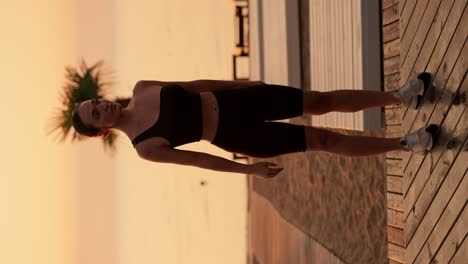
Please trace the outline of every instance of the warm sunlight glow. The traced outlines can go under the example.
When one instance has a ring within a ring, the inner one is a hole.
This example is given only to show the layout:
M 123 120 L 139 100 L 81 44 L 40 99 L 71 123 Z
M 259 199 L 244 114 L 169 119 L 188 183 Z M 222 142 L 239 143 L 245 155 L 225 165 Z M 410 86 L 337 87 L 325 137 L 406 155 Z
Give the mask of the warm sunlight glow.
M 53 143 L 52 138 L 46 136 L 46 125 L 51 115 L 53 106 L 57 106 L 57 95 L 62 83 L 63 64 L 75 61 L 77 45 L 75 1 L 53 0 L 47 4 L 37 1 L 16 1 L 2 2 L 2 8 L 0 12 L 0 26 L 2 34 L 0 72 L 2 72 L 2 91 L 6 95 L 0 106 L 0 113 L 2 122 L 1 153 L 2 166 L 0 190 L 0 202 L 3 213 L 0 221 L 1 245 L 0 263 L 46 263 L 51 264 L 78 263 L 77 183 L 78 177 L 76 158 L 72 147 L 67 144 L 60 145 Z
M 104 69 L 115 83 L 109 95 L 130 96 L 133 84 L 140 79 L 181 80 L 205 78 L 231 79 L 231 55 L 234 45 L 234 3 L 229 0 L 176 1 L 82 0 L 53 0 L 47 1 L 21 0 L 3 2 L 0 12 L 2 92 L 6 95 L 0 106 L 2 124 L 1 153 L 2 166 L 0 190 L 0 203 L 3 213 L 0 219 L 1 247 L 0 263 L 31 264 L 55 264 L 176 263 L 243 263 L 246 259 L 246 175 L 214 172 L 191 167 L 152 163 L 139 159 L 127 138 L 121 135 L 117 143 L 117 152 L 114 158 L 106 154 L 99 140 L 58 144 L 53 136 L 47 135 L 51 117 L 56 114 L 64 81 L 65 65 L 77 66 L 82 57 L 90 65 L 104 59 Z M 180 148 L 206 152 L 229 159 L 233 156 L 203 141 Z

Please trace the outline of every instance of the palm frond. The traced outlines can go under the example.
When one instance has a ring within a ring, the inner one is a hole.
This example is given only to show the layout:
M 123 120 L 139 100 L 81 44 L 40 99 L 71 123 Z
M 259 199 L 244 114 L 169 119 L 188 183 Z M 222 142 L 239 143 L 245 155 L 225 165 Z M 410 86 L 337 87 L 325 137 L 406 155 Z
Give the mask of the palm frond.
M 77 105 L 82 102 L 91 99 L 100 99 L 109 92 L 105 89 L 113 83 L 109 82 L 102 82 L 102 73 L 100 69 L 103 64 L 102 60 L 90 67 L 87 66 L 85 61 L 83 59 L 77 69 L 71 66 L 66 66 L 65 80 L 65 84 L 63 88 L 63 92 L 60 94 L 61 108 L 57 109 L 55 114 L 50 120 L 48 135 L 54 132 L 58 132 L 58 141 L 63 142 L 71 132 L 72 137 L 71 138 L 72 142 L 76 140 L 81 140 L 87 138 L 82 136 L 72 129 L 72 114 Z M 113 151 L 115 140 L 118 135 L 112 132 L 103 140 L 105 147 Z

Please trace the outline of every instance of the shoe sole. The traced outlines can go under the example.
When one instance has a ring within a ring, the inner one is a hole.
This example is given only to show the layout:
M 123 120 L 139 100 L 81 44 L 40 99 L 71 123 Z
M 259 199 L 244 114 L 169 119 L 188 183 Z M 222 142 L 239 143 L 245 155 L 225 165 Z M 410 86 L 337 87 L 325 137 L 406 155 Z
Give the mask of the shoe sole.
M 428 147 L 427 149 L 426 147 L 426 152 L 432 150 L 433 146 L 434 146 L 435 142 L 437 142 L 439 136 L 440 126 L 439 126 L 435 124 L 431 124 L 424 130 L 427 132 L 431 134 L 431 141 Z
M 416 106 L 410 108 L 415 109 L 416 109 L 420 108 L 423 102 L 423 99 L 432 86 L 433 84 L 432 74 L 431 74 L 427 72 L 424 72 L 417 75 L 417 78 L 423 81 L 424 85 L 423 93 L 417 95 L 416 104 Z

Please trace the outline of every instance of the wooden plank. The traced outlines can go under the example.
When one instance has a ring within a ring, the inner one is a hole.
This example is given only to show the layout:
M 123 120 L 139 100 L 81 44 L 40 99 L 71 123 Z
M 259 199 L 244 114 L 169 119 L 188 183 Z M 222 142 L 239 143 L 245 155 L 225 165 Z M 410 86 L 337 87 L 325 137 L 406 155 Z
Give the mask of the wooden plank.
M 435 263 L 448 263 L 451 258 L 455 253 L 465 238 L 467 233 L 468 219 L 468 210 L 464 210 L 461 216 L 457 221 L 454 227 L 449 234 L 445 242 L 439 251 L 436 255 L 433 261 Z
M 352 20 L 362 19 L 351 16 L 352 8 L 352 1 L 345 1 L 340 3 L 343 5 L 342 10 L 343 14 L 342 27 L 342 37 L 343 45 L 342 43 L 343 55 L 344 83 L 341 89 L 354 89 L 353 84 L 353 69 L 352 58 L 353 54 L 352 45 L 352 24 L 355 22 Z M 350 128 L 354 128 L 354 118 L 357 116 L 356 113 L 349 113 L 347 114 L 343 113 L 342 119 L 345 127 Z
M 363 56 L 362 43 L 361 45 L 362 39 L 362 24 L 361 19 L 353 20 L 353 24 L 354 30 L 353 39 L 354 61 L 353 74 L 356 84 L 355 89 L 362 89 L 363 85 L 363 76 L 362 72 L 363 66 Z M 358 0 L 354 0 L 353 11 L 353 17 L 362 17 L 361 2 L 363 1 Z M 363 118 L 356 118 L 355 116 L 354 121 L 355 127 L 364 127 L 364 122 Z
M 404 228 L 403 217 L 403 212 L 398 211 L 391 209 L 387 209 L 387 223 L 388 225 L 393 227 L 402 229 Z
M 394 22 L 384 26 L 382 30 L 383 38 L 383 42 L 386 43 L 393 40 L 401 38 L 400 37 L 400 27 L 399 22 L 398 20 L 394 21 Z
M 403 127 L 400 125 L 390 125 L 386 127 L 385 136 L 386 137 L 401 137 L 403 134 Z
M 447 170 L 454 158 L 452 154 L 456 154 L 452 150 L 459 148 L 461 144 L 466 136 L 466 130 L 467 124 L 466 118 L 467 112 L 465 108 L 465 115 L 456 128 L 452 127 L 456 125 L 457 121 L 450 122 L 445 126 L 447 130 L 442 133 L 437 143 L 436 147 L 432 152 L 424 161 L 421 167 L 409 167 L 409 171 L 404 175 L 403 184 L 403 191 L 405 194 L 405 200 L 406 204 L 405 217 L 407 216 L 415 201 L 420 194 L 422 189 L 426 183 L 427 179 L 431 173 L 433 173 L 437 170 Z M 453 116 L 459 116 L 459 114 L 449 115 L 450 119 Z M 411 184 L 411 176 L 414 180 Z M 408 181 L 411 186 L 407 187 Z M 446 152 L 445 150 L 450 150 Z
M 345 50 L 344 50 L 346 57 L 346 77 L 347 81 L 345 87 L 347 89 L 363 89 L 359 87 L 354 87 L 353 82 L 353 58 L 354 54 L 353 45 L 353 24 L 355 24 L 357 20 L 361 20 L 361 18 L 354 17 L 352 14 L 353 10 L 353 5 L 357 5 L 350 1 L 346 1 L 345 4 L 344 15 L 345 13 L 344 19 L 345 17 L 344 24 L 344 38 L 346 41 L 346 45 L 344 46 Z M 353 128 L 353 125 L 348 126 Z M 345 21 L 352 21 L 350 23 Z M 351 120 L 353 119 L 348 119 Z
M 442 94 L 439 101 L 433 111 L 430 106 L 423 106 L 419 115 L 415 122 L 410 126 L 416 128 L 425 126 L 428 124 L 433 124 L 444 125 L 445 129 L 451 131 L 455 125 L 452 120 L 458 120 L 459 113 L 463 112 L 463 105 L 452 105 L 453 100 L 455 99 L 454 94 L 460 93 L 458 94 L 468 93 L 468 81 L 466 77 L 461 85 L 460 84 L 461 79 L 466 75 L 466 69 L 464 65 L 466 64 L 466 58 L 462 58 L 457 63 L 453 72 L 452 71 L 452 76 Z M 401 160 L 406 171 L 413 171 L 407 175 L 411 176 L 406 180 L 411 180 L 414 173 L 416 173 L 417 169 L 420 165 L 422 158 L 413 156 L 408 159 Z M 410 181 L 403 183 L 407 190 L 411 183 Z M 437 145 L 442 145 L 447 143 L 444 140 L 439 140 Z M 436 148 L 434 153 L 440 153 Z M 426 117 L 430 114 L 430 118 Z
M 324 20 L 327 24 L 326 29 L 327 27 L 327 34 L 326 38 L 327 40 L 325 52 L 326 57 L 325 58 L 328 68 L 328 72 L 325 72 L 326 88 L 327 91 L 335 90 L 335 78 L 333 78 L 336 70 L 335 55 L 335 48 L 336 50 L 335 44 L 333 41 L 333 36 L 336 32 L 335 27 L 335 19 L 330 19 L 335 17 L 333 11 L 337 10 L 331 5 L 335 3 L 334 1 L 327 1 L 325 4 L 326 8 L 326 12 L 324 15 Z M 325 115 L 327 121 L 325 124 L 331 127 L 336 127 L 336 113 L 333 112 Z
M 439 1 L 440 6 L 436 9 L 437 13 L 433 17 L 425 16 L 423 24 L 424 29 L 430 26 L 429 33 L 424 30 L 418 31 L 408 52 L 402 64 L 402 71 L 406 73 L 410 73 L 420 53 L 421 53 L 422 58 L 420 59 L 428 61 L 430 56 L 439 36 L 441 35 L 441 30 L 447 19 L 447 17 L 454 0 L 450 0 L 444 1 L 440 4 L 440 0 Z M 433 8 L 435 2 L 431 2 L 429 8 Z M 404 75 L 406 81 L 409 75 Z M 432 23 L 427 22 L 431 18 Z M 431 53 L 427 52 L 431 50 Z
M 412 130 L 413 126 L 422 122 L 440 124 L 441 113 L 446 113 L 445 111 L 439 112 L 434 110 L 439 104 L 439 107 L 448 101 L 447 107 L 448 105 L 449 107 L 451 98 L 443 96 L 451 93 L 448 91 L 444 91 L 447 78 L 449 77 L 447 75 L 451 73 L 455 63 L 462 48 L 462 44 L 467 33 L 468 27 L 468 13 L 463 19 L 464 23 L 462 24 L 465 28 L 463 29 L 459 27 L 455 33 L 453 40 L 441 63 L 442 67 L 437 71 L 438 66 L 428 67 L 427 71 L 435 73 L 434 84 L 436 88 L 434 93 L 432 95 L 428 96 L 426 101 L 420 109 L 416 111 L 404 111 L 409 109 L 405 107 L 402 108 L 403 114 L 402 121 L 402 125 L 405 134 Z M 466 57 L 465 47 L 463 52 L 461 52 L 462 55 L 460 63 L 462 63 L 460 67 L 464 68 L 463 64 L 465 63 Z M 402 161 L 405 168 L 410 159 Z M 419 112 L 422 121 L 418 123 L 417 117 Z M 459 77 L 459 69 L 454 74 Z M 433 61 L 438 60 L 433 57 L 430 63 Z M 430 121 L 426 121 L 427 117 L 430 117 Z M 436 100 L 440 97 L 440 101 Z M 415 126 L 415 129 L 420 128 Z M 462 40 L 462 33 L 464 35 Z
M 400 57 L 398 56 L 394 56 L 394 57 L 387 59 L 384 60 L 384 70 L 386 75 L 388 75 L 396 73 L 400 71 Z
M 445 209 L 439 220 L 432 230 L 429 231 L 430 234 L 422 248 L 419 254 L 408 254 L 406 260 L 409 263 L 429 263 L 434 255 L 440 247 L 448 232 L 451 228 L 458 217 L 464 209 L 466 205 L 466 201 L 468 193 L 468 178 L 466 175 L 458 188 Z M 424 241 L 424 237 L 415 237 L 422 234 L 424 232 L 418 232 L 413 239 L 420 241 Z M 420 226 L 422 231 L 426 231 L 424 226 Z M 417 258 L 413 262 L 413 257 Z
M 400 108 L 388 108 L 390 109 L 385 109 L 385 121 L 386 125 L 401 125 L 401 112 Z
M 349 3 L 349 1 L 344 2 L 338 2 L 339 9 L 337 8 L 338 13 L 337 30 L 337 35 L 335 41 L 337 42 L 338 50 L 337 66 L 339 70 L 341 77 L 337 82 L 337 89 L 349 89 L 349 81 L 347 75 L 347 69 L 349 66 L 346 60 L 348 55 L 346 51 L 346 46 L 350 46 L 349 45 L 346 38 L 344 33 L 345 29 L 345 24 L 349 24 L 351 22 L 351 18 L 345 15 L 345 10 L 348 6 L 344 3 Z M 338 121 L 338 125 L 342 127 L 348 127 L 349 124 L 347 116 L 350 114 L 342 113 L 337 113 Z M 350 116 L 355 115 L 351 113 Z M 348 19 L 347 21 L 344 19 Z
M 384 45 L 384 59 L 400 55 L 400 39 L 398 38 L 394 40 L 386 43 Z
M 463 55 L 459 59 L 453 70 L 452 75 L 446 87 L 442 87 L 443 91 L 441 98 L 434 107 L 426 104 L 420 110 L 419 116 L 411 126 L 416 128 L 423 127 L 429 124 L 438 124 L 442 126 L 442 124 L 447 131 L 452 131 L 461 114 L 463 111 L 463 107 L 456 107 L 450 108 L 453 100 L 453 95 L 459 90 L 461 93 L 468 92 L 468 81 L 463 79 L 466 72 L 466 62 L 467 58 Z M 403 159 L 402 162 L 404 168 L 405 176 L 408 175 L 404 180 L 404 194 L 411 185 L 415 175 L 418 173 L 418 169 L 421 165 L 421 163 L 425 157 L 411 155 L 408 160 Z M 440 156 L 442 149 L 435 148 L 431 153 L 431 157 L 436 158 Z M 438 145 L 445 142 L 446 137 L 443 134 Z M 463 83 L 460 88 L 460 82 L 463 81 Z M 404 120 L 403 123 L 405 125 Z
M 388 192 L 386 193 L 387 201 L 387 208 L 390 209 L 398 211 L 403 212 L 403 195 L 401 194 Z
M 310 33 L 309 31 L 310 36 L 309 41 L 310 39 L 310 64 L 311 74 L 310 78 L 311 86 L 311 90 L 318 90 L 319 84 L 318 86 L 319 70 L 318 64 L 319 44 L 317 35 L 318 29 L 318 24 L 315 20 L 318 10 L 317 5 L 317 1 L 310 1 L 310 6 L 309 10 L 310 14 Z
M 387 191 L 393 193 L 398 194 L 402 197 L 398 199 L 404 200 L 403 199 L 402 192 L 402 178 L 404 177 L 398 176 L 392 176 L 388 175 L 386 176 L 387 182 Z
M 442 65 L 439 69 L 435 75 L 434 82 L 435 89 L 423 105 L 419 110 L 412 110 L 404 112 L 403 117 L 403 125 L 405 132 L 410 131 L 414 124 L 417 119 L 418 115 L 426 122 L 427 118 L 431 116 L 431 114 L 439 101 L 438 99 L 442 97 L 447 82 L 454 66 L 463 47 L 463 41 L 459 42 L 460 39 L 456 39 L 457 41 L 452 42 L 441 64 Z M 465 62 L 464 61 L 464 57 L 463 55 L 461 63 Z M 460 37 L 460 34 L 454 36 Z M 430 70 L 428 72 L 436 72 Z M 461 30 L 457 32 L 464 32 Z
M 311 62 L 311 68 L 315 69 L 315 73 L 313 79 L 311 76 L 311 82 L 314 86 L 311 88 L 314 90 L 319 90 L 320 88 L 322 75 L 319 67 L 321 59 L 321 43 L 320 39 L 319 20 L 318 21 L 319 16 L 318 12 L 319 8 L 319 1 L 311 1 L 312 4 L 310 9 L 311 15 L 310 14 L 311 19 L 314 19 L 310 24 L 315 27 L 311 27 L 310 38 L 314 44 L 311 48 L 314 56 L 310 58 L 315 60 Z
M 439 137 L 433 149 L 430 154 L 424 157 L 413 155 L 408 166 L 404 171 L 403 186 L 403 192 L 406 198 L 410 189 L 412 195 L 417 197 L 423 185 L 431 173 L 434 171 L 435 167 L 441 158 L 443 158 L 442 154 L 447 154 L 444 152 L 447 147 L 448 143 L 454 139 L 452 133 L 462 130 L 464 125 L 461 124 L 462 129 L 455 130 L 459 120 L 465 110 L 463 107 L 459 107 L 449 112 L 444 126 L 444 130 Z M 445 162 L 450 162 L 450 160 L 441 159 Z M 407 198 L 407 201 L 412 201 L 412 198 Z M 408 203 L 408 209 L 412 206 Z
M 318 40 L 320 39 L 319 35 L 320 33 L 319 28 L 319 24 L 317 19 L 318 15 L 318 7 L 319 1 L 310 1 L 310 6 L 309 10 L 310 14 L 310 30 L 311 54 L 310 58 L 311 58 L 310 64 L 311 63 L 312 74 L 311 77 L 311 90 L 319 90 L 320 71 L 318 66 L 320 61 L 320 43 Z
M 408 0 L 400 0 L 399 6 L 400 14 L 401 16 L 401 14 L 404 10 L 406 5 L 406 1 Z
M 327 24 L 327 33 L 328 31 L 327 38 L 328 48 L 325 50 L 326 54 L 326 58 L 329 69 L 326 73 L 327 91 L 336 90 L 336 79 L 334 75 L 337 75 L 336 59 L 337 51 L 336 43 L 334 40 L 337 33 L 336 25 L 336 21 L 337 13 L 336 15 L 337 8 L 335 8 L 336 1 L 332 0 L 326 1 L 326 14 L 329 14 L 329 16 L 325 15 L 324 20 Z M 334 119 L 331 123 L 335 125 Z
M 404 258 L 405 252 L 404 248 L 398 245 L 396 245 L 392 243 L 388 243 L 388 255 L 389 259 L 391 259 L 402 263 L 404 262 Z
M 426 17 L 425 12 L 429 1 L 418 1 L 413 11 L 413 13 L 407 25 L 406 29 L 401 31 L 401 41 L 402 45 L 401 50 L 401 56 L 403 62 L 405 57 L 414 38 L 416 33 L 419 29 L 422 22 L 424 22 Z M 431 0 L 432 3 L 435 0 Z M 430 18 L 433 19 L 432 15 Z
M 387 260 L 389 260 L 388 264 L 402 264 L 404 263 L 395 260 L 389 259 Z
M 400 72 L 396 72 L 398 73 L 390 74 L 385 74 L 384 79 L 384 90 L 387 91 L 392 91 L 398 89 L 400 86 Z
M 340 34 L 339 39 L 336 39 L 336 41 L 340 41 L 342 45 L 340 45 L 342 57 L 340 58 L 342 63 L 342 69 L 343 77 L 342 84 L 339 89 L 352 89 L 352 83 L 351 76 L 350 72 L 352 68 L 352 64 L 350 63 L 353 50 L 349 49 L 352 47 L 351 42 L 351 26 L 352 22 L 355 18 L 352 17 L 350 13 L 351 9 L 351 1 L 345 1 L 343 2 L 339 2 L 341 5 L 340 10 L 341 18 L 339 21 Z M 348 120 L 344 120 L 345 122 L 345 126 L 348 126 L 349 118 Z
M 323 10 L 325 10 L 325 1 L 323 0 L 319 0 L 319 10 L 323 11 L 318 14 L 319 25 L 320 23 L 319 37 L 321 41 L 320 42 L 320 49 L 319 64 L 317 65 L 321 65 L 320 70 L 321 70 L 320 75 L 320 84 L 319 89 L 321 89 L 324 91 L 328 91 L 327 86 L 326 74 L 325 74 L 324 70 L 329 71 L 325 56 L 326 56 L 325 52 L 324 52 L 327 46 L 329 47 L 328 43 L 327 42 L 327 37 L 325 33 L 326 27 L 330 25 L 329 24 L 324 18 L 325 14 Z
M 453 119 L 457 119 L 457 112 L 463 111 L 460 105 L 452 105 L 454 94 L 460 93 L 459 94 L 468 93 L 468 81 L 465 76 L 460 88 L 458 85 L 460 80 L 465 73 L 466 70 L 464 65 L 467 63 L 462 61 L 467 59 L 462 59 L 458 61 L 452 74 L 453 78 L 451 78 L 447 84 L 444 95 L 435 108 L 429 121 L 425 120 L 425 117 L 430 114 L 429 110 L 423 110 L 421 118 L 416 120 L 415 127 L 421 127 L 427 124 L 432 123 L 443 125 L 443 123 L 448 123 L 448 127 L 455 125 L 449 120 Z M 403 165 L 406 169 L 404 170 L 413 170 L 419 166 L 420 159 L 415 158 L 415 161 L 411 158 L 407 160 L 402 160 Z M 404 181 L 404 194 L 409 187 L 410 187 L 412 179 L 412 175 Z M 452 107 L 450 113 L 448 107 Z M 438 149 L 433 150 L 438 153 Z M 405 166 L 405 162 L 410 164 Z M 438 141 L 444 142 L 443 137 L 442 141 Z
M 383 10 L 382 15 L 382 25 L 384 25 L 384 26 L 399 20 L 399 6 L 397 5 L 395 5 L 387 9 Z
M 434 79 L 434 83 L 435 87 L 439 87 L 438 93 L 443 90 L 443 88 L 448 79 L 461 51 L 463 48 L 468 31 L 468 10 L 466 10 L 466 15 L 462 18 L 460 26 L 456 30 L 451 41 L 446 53 L 445 54 L 442 61 L 439 60 L 439 58 L 433 56 L 430 61 L 426 71 L 433 73 L 435 75 Z M 404 122 L 403 123 L 405 128 L 412 128 L 409 126 L 405 126 L 408 124 L 412 124 L 418 111 L 408 111 L 407 107 L 404 112 L 403 118 Z M 426 104 L 422 107 L 425 108 L 430 105 L 431 104 Z
M 393 56 L 399 56 L 400 48 L 400 40 L 399 5 L 397 0 L 383 0 L 382 5 L 382 22 L 383 26 L 382 33 L 383 42 L 388 44 L 384 44 L 384 58 L 389 58 Z M 405 249 L 403 248 L 404 242 L 404 232 L 402 228 L 404 225 L 402 221 L 402 212 L 395 210 L 387 209 L 388 232 L 388 239 L 389 243 L 388 248 L 389 264 L 398 264 L 403 263 Z M 395 69 L 392 63 L 387 62 L 383 72 L 384 78 L 384 91 L 390 91 L 398 88 L 400 76 L 399 69 Z M 390 153 L 386 153 L 387 157 L 392 157 L 393 159 L 386 159 L 387 167 L 387 173 L 395 175 L 403 175 L 403 169 L 401 166 L 401 159 L 395 159 L 400 157 L 402 151 L 395 151 Z M 401 124 L 401 120 L 400 107 L 386 110 L 386 123 L 388 128 L 388 124 Z M 387 190 L 400 193 L 402 190 L 402 177 L 387 176 Z M 393 135 L 400 132 L 401 126 L 394 126 L 389 129 L 386 129 L 386 136 Z M 392 206 L 392 200 L 390 200 L 390 206 Z
M 344 59 L 346 82 L 344 86 L 343 85 L 344 89 L 352 89 L 352 58 L 353 54 L 352 45 L 352 26 L 355 22 L 354 21 L 362 18 L 352 17 L 352 5 L 353 5 L 352 1 L 346 1 L 344 2 L 339 2 L 343 4 L 342 10 L 343 14 L 342 27 L 342 41 L 345 43 L 342 45 L 344 54 L 343 59 Z
M 399 159 L 388 159 L 387 157 L 386 162 L 386 166 L 387 172 L 385 172 L 389 175 L 393 175 L 398 176 L 402 178 L 403 174 L 403 169 L 401 165 L 401 160 Z M 401 181 L 403 180 L 401 179 L 400 179 Z
M 388 8 L 394 6 L 392 5 L 397 5 L 399 4 L 399 0 L 382 0 L 382 2 L 381 9 L 384 10 Z
M 403 229 L 387 226 L 387 232 L 388 242 L 404 247 L 404 233 Z
M 454 257 L 450 260 L 449 264 L 461 264 L 465 262 L 468 258 L 468 240 L 465 238 L 462 244 L 456 253 L 455 253 Z
M 340 38 L 341 24 L 342 17 L 340 13 L 342 9 L 337 0 L 331 0 L 331 12 L 334 19 L 328 18 L 332 20 L 332 32 L 328 33 L 331 35 L 331 42 L 334 50 L 330 50 L 331 56 L 333 59 L 333 66 L 334 72 L 330 72 L 329 79 L 332 84 L 333 90 L 337 90 L 341 82 L 343 77 L 341 60 L 342 56 L 342 49 L 340 44 L 337 40 Z M 333 117 L 333 124 L 337 127 L 343 127 L 339 113 L 336 112 L 332 113 Z M 336 77 L 339 76 L 339 78 Z
M 439 58 L 439 62 L 441 60 L 448 44 L 447 39 L 450 39 L 454 31 L 456 26 L 461 18 L 467 0 L 456 0 L 454 4 L 452 0 L 445 0 L 440 7 L 437 16 L 425 41 L 423 47 L 422 47 L 414 65 L 414 70 L 405 64 L 402 65 L 401 83 L 399 84 L 405 83 L 414 72 L 420 72 L 425 70 L 429 60 L 433 57 Z
M 409 61 L 409 64 L 413 64 L 415 59 L 419 53 L 419 51 L 423 44 L 430 28 L 433 23 L 437 18 L 435 16 L 441 2 L 441 0 L 430 0 L 427 5 L 426 10 L 423 16 L 422 16 L 420 24 L 416 31 L 412 33 L 414 36 L 405 35 L 402 41 L 405 45 L 402 45 L 402 52 L 401 56 L 402 60 L 402 65 L 406 64 L 406 60 L 411 56 L 412 61 Z M 414 38 L 411 42 L 408 38 Z
M 403 36 L 405 31 L 412 16 L 413 11 L 416 4 L 417 0 L 408 0 L 405 5 L 404 9 L 400 12 L 400 28 L 401 36 Z
M 428 65 L 427 69 L 431 72 L 437 72 L 434 70 L 438 69 L 437 74 L 435 79 L 435 83 L 436 87 L 440 87 L 448 81 L 449 77 L 454 66 L 460 55 L 461 57 L 466 58 L 465 42 L 468 34 L 468 9 L 466 9 L 463 17 L 461 21 L 454 34 L 446 53 L 442 62 L 438 66 L 437 60 L 431 60 Z M 463 58 L 463 63 L 467 63 L 466 62 Z
M 468 152 L 462 151 L 456 160 L 454 165 L 446 175 L 446 170 L 436 170 L 421 195 L 414 207 L 405 223 L 405 241 L 407 250 L 413 252 L 418 252 L 423 243 L 429 234 L 429 232 L 435 224 L 456 188 L 466 171 L 466 161 L 468 158 Z M 464 167 L 460 166 L 462 163 Z
M 458 58 L 449 78 L 447 82 L 443 82 L 443 85 L 436 87 L 437 89 L 438 98 L 431 102 L 431 98 L 429 97 L 430 101 L 422 106 L 417 117 L 413 123 L 411 124 L 412 128 L 418 128 L 430 123 L 436 123 L 440 124 L 452 105 L 454 99 L 453 96 L 459 89 L 463 90 L 466 89 L 466 84 L 460 85 L 464 80 L 467 71 L 466 67 L 468 60 L 468 45 L 465 43 L 463 50 Z M 403 125 L 407 124 L 404 117 L 403 119 Z
M 312 89 L 323 92 L 344 89 L 362 89 L 362 64 L 361 61 L 363 56 L 358 53 L 361 48 L 362 42 L 361 36 L 360 17 L 361 1 L 348 1 L 344 4 L 338 0 L 329 1 L 321 0 L 312 2 L 311 13 L 311 49 L 313 49 L 315 54 L 311 56 L 311 64 L 317 67 L 312 67 L 311 71 L 314 76 L 311 82 Z M 346 113 L 332 112 L 327 114 L 313 117 L 313 123 L 319 125 L 330 127 L 336 127 L 361 130 L 363 126 L 363 113 L 358 112 L 354 113 Z M 359 15 L 355 15 L 357 11 Z
M 326 73 L 327 91 L 336 90 L 336 85 L 335 81 L 334 74 L 336 74 L 336 43 L 332 40 L 334 40 L 334 36 L 332 35 L 336 33 L 335 26 L 336 28 L 336 20 L 334 19 L 335 15 L 336 8 L 333 8 L 336 1 L 328 1 L 324 4 L 327 8 L 327 12 L 324 17 L 324 22 L 328 23 L 327 28 L 327 41 L 326 58 L 328 65 L 329 69 Z M 329 123 L 336 127 L 334 117 L 335 116 L 329 115 Z
M 408 155 L 409 155 L 409 152 L 401 151 L 394 151 L 390 152 L 387 152 L 386 155 L 385 155 L 387 159 L 402 159 Z
M 425 187 L 427 183 L 427 179 L 438 170 L 442 171 L 446 170 L 450 167 L 456 153 L 452 151 L 456 147 L 460 148 L 466 134 L 463 130 L 467 128 L 466 116 L 464 117 L 464 121 L 458 123 L 458 118 L 462 115 L 464 110 L 466 115 L 466 108 L 461 111 L 452 110 L 448 117 L 450 122 L 448 122 L 444 127 L 446 132 L 440 135 L 437 145 L 444 147 L 436 147 L 427 158 L 423 161 L 422 165 L 410 166 L 404 174 L 403 181 L 403 191 L 405 198 L 405 220 L 409 213 L 409 212 Z M 449 149 L 447 146 L 450 141 L 453 143 Z

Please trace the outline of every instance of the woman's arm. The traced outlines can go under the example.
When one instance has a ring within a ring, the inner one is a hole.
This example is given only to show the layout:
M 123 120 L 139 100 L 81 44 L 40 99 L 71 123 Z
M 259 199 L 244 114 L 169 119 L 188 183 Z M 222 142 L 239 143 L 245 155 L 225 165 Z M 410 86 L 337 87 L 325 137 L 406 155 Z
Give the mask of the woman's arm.
M 139 153 L 139 156 L 147 160 L 158 162 L 169 163 L 194 166 L 206 169 L 228 172 L 250 174 L 251 165 L 234 162 L 217 156 L 199 152 L 180 150 L 168 147 L 157 147 Z
M 160 81 L 142 80 L 138 82 L 135 87 L 140 85 L 141 86 L 163 86 L 171 84 L 177 84 L 181 86 L 185 89 L 189 91 L 197 93 L 206 92 L 210 92 L 235 88 L 264 84 L 264 82 L 260 81 L 247 81 L 241 80 L 243 81 L 235 80 L 231 81 L 227 80 L 211 80 L 204 79 L 200 80 L 189 81 L 175 82 L 166 82 Z

